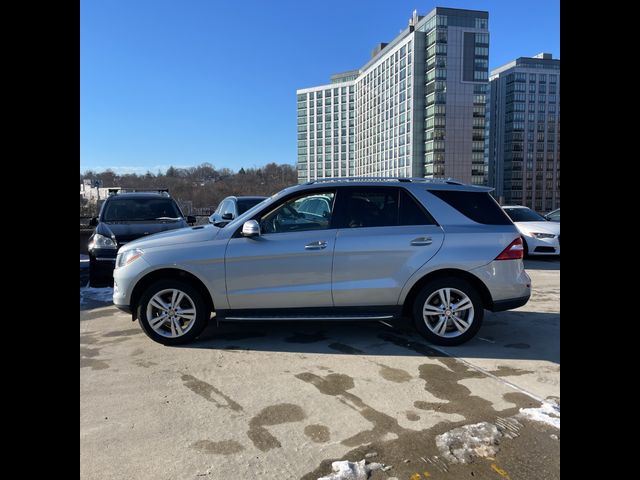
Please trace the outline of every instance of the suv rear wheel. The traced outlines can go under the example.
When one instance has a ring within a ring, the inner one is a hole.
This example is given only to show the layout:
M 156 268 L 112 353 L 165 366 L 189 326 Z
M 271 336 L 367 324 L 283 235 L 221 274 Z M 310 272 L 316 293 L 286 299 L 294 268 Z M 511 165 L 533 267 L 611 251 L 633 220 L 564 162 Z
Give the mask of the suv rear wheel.
M 424 286 L 415 299 L 413 307 L 413 317 L 416 328 L 421 335 L 434 344 L 446 346 L 452 346 L 461 344 L 472 338 L 480 328 L 484 314 L 484 307 L 480 296 L 474 287 L 464 279 L 455 277 L 447 277 L 435 279 Z
M 190 342 L 200 334 L 207 325 L 210 316 L 210 312 L 201 294 L 191 285 L 182 281 L 171 279 L 156 281 L 142 294 L 137 309 L 137 316 L 144 332 L 153 340 L 164 345 L 176 345 Z

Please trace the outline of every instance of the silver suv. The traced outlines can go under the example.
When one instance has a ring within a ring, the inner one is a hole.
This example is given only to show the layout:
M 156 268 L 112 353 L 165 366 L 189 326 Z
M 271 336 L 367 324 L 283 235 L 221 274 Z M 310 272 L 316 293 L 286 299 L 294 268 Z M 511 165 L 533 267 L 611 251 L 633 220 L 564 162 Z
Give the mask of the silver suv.
M 458 345 L 472 338 L 481 326 L 484 310 L 499 311 L 523 306 L 530 297 L 531 281 L 524 269 L 521 234 L 484 187 L 464 185 L 454 181 L 399 178 L 341 179 L 315 181 L 288 188 L 250 209 L 220 229 L 210 224 L 153 235 L 124 245 L 117 254 L 113 300 L 116 307 L 131 313 L 152 340 L 169 346 L 191 341 L 204 330 L 214 311 L 217 321 L 274 320 L 389 320 L 411 316 L 418 331 L 431 342 L 442 345 Z

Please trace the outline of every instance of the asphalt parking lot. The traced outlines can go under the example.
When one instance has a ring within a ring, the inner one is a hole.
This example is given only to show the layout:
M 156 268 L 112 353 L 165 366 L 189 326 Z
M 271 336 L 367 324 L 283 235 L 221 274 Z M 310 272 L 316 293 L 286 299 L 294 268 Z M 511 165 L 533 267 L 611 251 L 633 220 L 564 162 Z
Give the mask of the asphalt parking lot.
M 332 461 L 364 461 L 374 467 L 370 479 L 559 479 L 559 385 L 560 371 L 559 336 L 560 260 L 554 259 L 524 261 L 534 284 L 530 303 L 514 311 L 486 314 L 483 326 L 475 339 L 460 347 L 432 347 L 406 324 L 392 326 L 381 323 L 296 323 L 226 324 L 218 328 L 213 322 L 199 341 L 184 347 L 164 347 L 149 340 L 129 317 L 111 306 L 104 292 L 85 292 L 80 301 L 80 401 L 81 479 L 316 479 L 332 474 Z

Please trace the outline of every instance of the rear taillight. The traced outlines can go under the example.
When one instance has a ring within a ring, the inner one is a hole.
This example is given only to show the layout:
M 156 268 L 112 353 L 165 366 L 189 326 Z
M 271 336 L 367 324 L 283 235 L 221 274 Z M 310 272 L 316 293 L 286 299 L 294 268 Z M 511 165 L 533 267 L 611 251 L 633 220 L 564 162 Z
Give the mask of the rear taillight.
M 524 251 L 522 238 L 518 237 L 497 256 L 494 260 L 506 260 L 523 259 L 524 255 Z

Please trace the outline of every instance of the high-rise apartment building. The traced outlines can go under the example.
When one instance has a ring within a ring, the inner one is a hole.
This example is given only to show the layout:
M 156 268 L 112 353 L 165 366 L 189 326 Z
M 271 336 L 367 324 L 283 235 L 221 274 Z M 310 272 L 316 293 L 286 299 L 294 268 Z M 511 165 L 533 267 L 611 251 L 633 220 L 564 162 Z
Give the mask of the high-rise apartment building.
M 546 212 L 560 207 L 560 61 L 547 52 L 531 57 L 521 57 L 491 72 L 487 108 L 487 156 L 489 185 L 495 188 L 494 195 L 505 204 L 522 204 L 540 212 Z
M 486 165 L 484 155 L 485 106 L 488 81 L 488 53 L 489 49 L 488 12 L 437 7 L 425 16 L 419 16 L 414 12 L 407 28 L 388 44 L 382 43 L 374 48 L 371 59 L 360 69 L 333 76 L 331 84 L 298 90 L 298 177 L 300 182 L 329 177 L 354 176 L 452 177 L 467 183 L 486 184 Z

